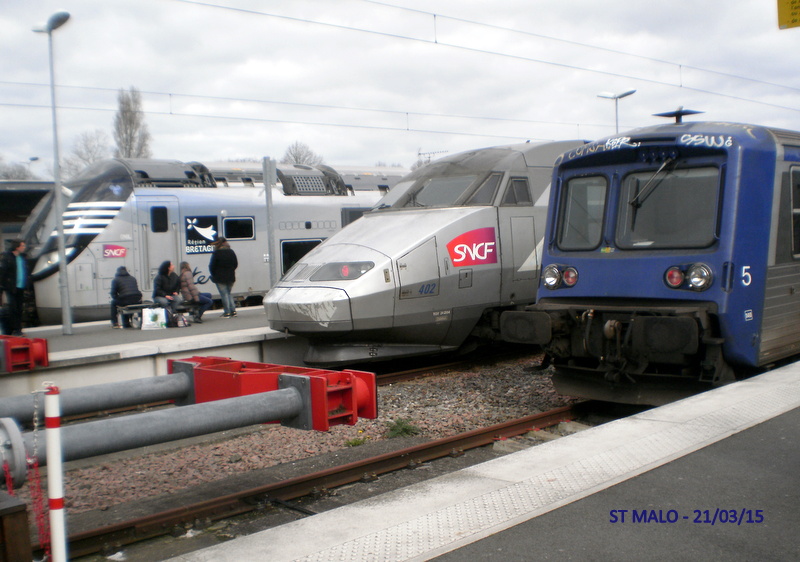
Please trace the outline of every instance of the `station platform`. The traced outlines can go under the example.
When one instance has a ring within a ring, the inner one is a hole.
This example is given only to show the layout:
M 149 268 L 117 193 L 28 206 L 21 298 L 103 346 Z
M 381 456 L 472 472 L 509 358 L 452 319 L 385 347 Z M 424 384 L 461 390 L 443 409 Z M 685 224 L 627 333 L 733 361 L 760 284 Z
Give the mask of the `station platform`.
M 24 330 L 25 337 L 47 339 L 51 362 L 59 362 L 74 356 L 87 356 L 94 353 L 99 348 L 127 346 L 142 346 L 185 337 L 223 336 L 227 333 L 250 330 L 258 334 L 275 333 L 269 329 L 263 306 L 237 308 L 237 316 L 232 318 L 222 318 L 222 310 L 212 310 L 205 313 L 201 324 L 193 324 L 187 328 L 170 328 L 158 330 L 123 329 L 112 329 L 110 320 L 90 322 L 72 323 L 72 334 L 64 335 L 62 325 L 41 326 Z
M 263 560 L 278 561 L 315 561 L 518 560 L 800 560 L 800 431 L 800 363 L 752 378 L 386 494 L 171 559 L 175 562 Z
M 270 329 L 263 306 L 237 308 L 237 317 L 223 318 L 221 310 L 207 311 L 203 317 L 203 323 L 195 323 L 187 327 L 152 330 L 128 329 L 112 329 L 110 320 L 72 324 L 72 334 L 65 335 L 61 325 L 24 328 L 24 336 L 30 338 L 42 338 L 47 340 L 49 366 L 0 374 L 0 397 L 17 396 L 38 390 L 45 381 L 63 388 L 70 388 L 167 374 L 167 360 L 199 356 L 218 356 L 265 363 L 301 365 L 307 344 L 302 338 L 290 337 Z

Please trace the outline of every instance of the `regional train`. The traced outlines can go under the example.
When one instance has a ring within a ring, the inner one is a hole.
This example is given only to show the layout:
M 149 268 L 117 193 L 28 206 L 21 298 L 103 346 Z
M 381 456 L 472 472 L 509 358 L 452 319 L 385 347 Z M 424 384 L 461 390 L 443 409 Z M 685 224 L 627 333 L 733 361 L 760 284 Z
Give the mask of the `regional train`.
M 800 133 L 746 124 L 683 121 L 638 129 L 566 151 L 554 169 L 537 302 L 523 311 L 506 311 L 501 318 L 501 332 L 504 340 L 544 346 L 555 370 L 555 389 L 564 394 L 635 404 L 658 404 L 735 380 L 737 376 L 760 370 L 800 352 Z
M 270 190 L 243 173 L 233 178 L 231 169 L 211 169 L 199 163 L 144 159 L 109 159 L 93 164 L 64 186 L 69 200 L 63 215 L 70 303 L 75 321 L 107 319 L 110 285 L 118 267 L 124 265 L 137 280 L 146 299 L 152 292 L 152 281 L 160 263 L 168 259 L 177 264 L 185 260 L 193 267 L 195 282 L 202 291 L 219 297 L 207 269 L 213 241 L 222 236 L 229 240 L 240 261 L 233 295 L 238 299 L 260 299 L 274 281 L 310 249 L 371 208 L 390 186 L 357 191 L 348 188 L 339 174 L 327 166 L 280 165 L 275 172 L 280 182 Z M 22 236 L 27 242 L 39 321 L 45 324 L 61 319 L 56 222 L 51 196 L 43 199 L 23 227 Z M 263 181 L 263 171 L 256 178 Z
M 306 337 L 310 343 L 304 361 L 310 365 L 333 366 L 455 351 L 477 339 L 496 338 L 500 311 L 534 303 L 539 272 L 538 241 L 543 237 L 548 186 L 557 155 L 584 145 L 584 141 L 529 143 L 474 150 L 441 158 L 405 176 L 374 209 L 305 255 L 265 296 L 264 305 L 271 328 Z

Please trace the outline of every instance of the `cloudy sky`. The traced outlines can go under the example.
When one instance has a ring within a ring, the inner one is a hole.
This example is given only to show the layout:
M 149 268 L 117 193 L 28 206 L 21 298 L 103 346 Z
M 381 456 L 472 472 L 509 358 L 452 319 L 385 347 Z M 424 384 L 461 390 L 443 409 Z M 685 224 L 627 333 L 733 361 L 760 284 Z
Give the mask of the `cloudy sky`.
M 62 156 L 70 152 L 79 134 L 103 130 L 111 142 L 118 90 L 134 87 L 141 91 L 154 157 L 206 161 L 282 156 L 291 142 L 302 141 L 332 165 L 414 164 L 420 152 L 441 154 L 512 142 L 577 138 L 593 139 L 615 133 L 614 101 L 597 97 L 600 92 L 638 91 L 619 102 L 619 130 L 663 122 L 652 114 L 683 106 L 706 112 L 692 119 L 748 122 L 800 130 L 800 28 L 779 30 L 776 0 L 672 0 L 664 3 L 635 0 L 225 0 L 1 0 L 0 11 L 0 156 L 6 164 L 40 158 L 32 170 L 44 178 L 53 167 L 47 37 L 31 30 L 57 11 L 68 11 L 72 18 L 53 34 L 59 137 Z

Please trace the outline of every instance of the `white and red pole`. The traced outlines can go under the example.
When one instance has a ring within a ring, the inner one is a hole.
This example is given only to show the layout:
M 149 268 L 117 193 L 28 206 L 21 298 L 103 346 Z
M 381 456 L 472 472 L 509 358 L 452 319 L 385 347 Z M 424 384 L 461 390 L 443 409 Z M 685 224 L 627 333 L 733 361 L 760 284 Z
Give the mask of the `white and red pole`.
M 55 386 L 49 386 L 45 395 L 45 412 L 47 472 L 52 558 L 54 562 L 66 562 L 67 558 L 63 476 L 63 458 L 61 442 L 61 418 L 59 389 Z

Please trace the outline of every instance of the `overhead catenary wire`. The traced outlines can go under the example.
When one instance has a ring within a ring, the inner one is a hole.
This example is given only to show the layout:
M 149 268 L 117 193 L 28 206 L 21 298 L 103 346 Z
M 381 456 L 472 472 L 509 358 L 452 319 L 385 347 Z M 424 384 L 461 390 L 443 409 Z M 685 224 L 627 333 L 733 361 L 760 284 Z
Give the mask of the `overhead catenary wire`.
M 683 70 L 688 69 L 800 93 L 800 88 L 756 79 L 585 43 L 503 26 L 401 6 L 375 0 L 360 1 L 391 9 L 407 11 L 430 17 L 432 22 L 445 19 L 457 22 L 546 40 L 593 50 L 631 57 L 650 62 L 675 66 L 678 78 L 674 81 L 655 79 L 636 75 L 590 68 L 576 64 L 569 64 L 445 42 L 441 37 L 437 26 L 433 26 L 431 38 L 413 36 L 300 17 L 197 0 L 172 0 L 185 4 L 332 28 L 350 32 L 364 33 L 407 41 L 421 42 L 440 48 L 455 49 L 488 56 L 499 57 L 619 78 L 695 92 L 792 112 L 800 112 L 800 108 L 730 93 L 684 84 Z M 586 127 L 599 127 L 603 124 L 521 119 L 514 117 L 436 113 L 420 111 L 303 103 L 280 100 L 205 95 L 175 92 L 143 91 L 145 95 L 215 101 L 272 104 L 287 107 L 359 112 L 368 112 L 373 114 L 446 118 L 474 121 L 514 122 L 514 123 Z M 459 130 L 373 124 L 362 124 L 352 121 L 346 122 L 315 120 L 298 120 L 290 117 L 282 118 L 224 115 L 218 112 L 212 113 L 182 112 L 171 108 L 169 112 L 144 109 L 145 115 L 172 115 L 182 117 L 293 124 L 333 127 L 457 135 L 505 139 L 513 139 L 515 135 L 486 134 L 473 129 L 473 125 L 461 125 Z M 116 111 L 116 106 L 108 108 L 62 104 L 58 108 L 79 111 Z M 101 91 L 118 92 L 114 88 L 60 84 L 58 89 L 77 88 L 87 91 Z M 0 102 L 0 106 L 10 107 L 39 108 L 44 106 L 23 102 Z M 45 84 L 0 81 L 0 84 L 44 88 Z M 540 138 L 532 140 L 551 140 Z

